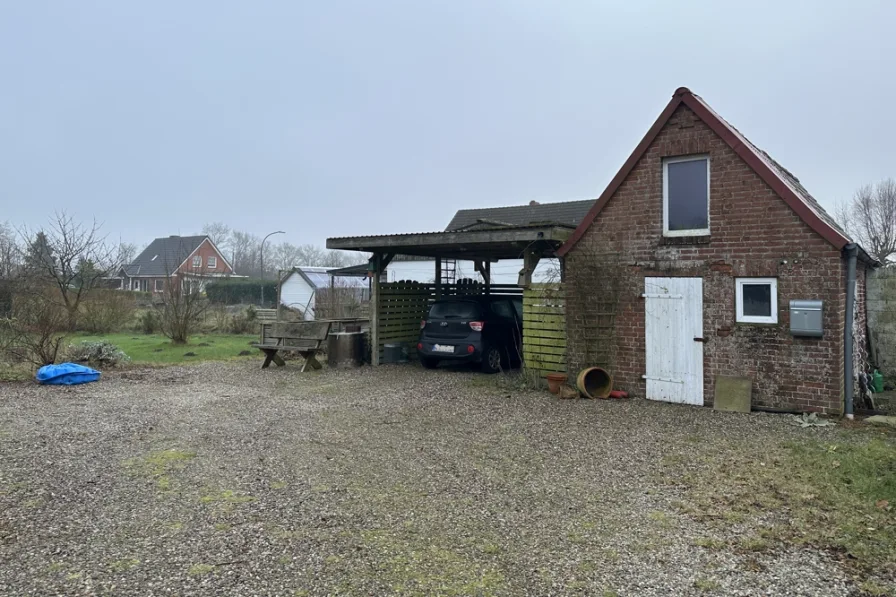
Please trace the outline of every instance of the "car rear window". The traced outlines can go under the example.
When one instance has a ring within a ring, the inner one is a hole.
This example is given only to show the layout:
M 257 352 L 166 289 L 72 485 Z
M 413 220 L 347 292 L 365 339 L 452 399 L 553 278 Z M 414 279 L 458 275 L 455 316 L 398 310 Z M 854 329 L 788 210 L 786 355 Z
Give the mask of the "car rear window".
M 430 310 L 429 317 L 436 318 L 449 318 L 470 319 L 478 317 L 480 313 L 479 305 L 475 303 L 467 301 L 452 301 L 450 302 L 437 302 L 433 304 Z

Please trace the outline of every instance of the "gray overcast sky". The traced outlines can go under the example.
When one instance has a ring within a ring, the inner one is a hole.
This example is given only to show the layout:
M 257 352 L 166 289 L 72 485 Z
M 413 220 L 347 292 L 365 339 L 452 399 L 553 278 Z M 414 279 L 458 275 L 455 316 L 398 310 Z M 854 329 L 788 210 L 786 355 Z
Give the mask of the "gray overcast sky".
M 0 221 L 40 225 L 51 210 L 64 208 L 83 219 L 98 218 L 108 234 L 143 245 L 156 236 L 199 231 L 205 221 L 217 220 L 259 234 L 282 228 L 289 242 L 322 244 L 327 236 L 442 229 L 456 209 L 597 197 L 679 86 L 687 86 L 795 174 L 827 208 L 865 183 L 896 175 L 896 51 L 896 2 L 696 2 L 622 2 L 521 0 L 200 2 L 42 1 L 0 0 Z

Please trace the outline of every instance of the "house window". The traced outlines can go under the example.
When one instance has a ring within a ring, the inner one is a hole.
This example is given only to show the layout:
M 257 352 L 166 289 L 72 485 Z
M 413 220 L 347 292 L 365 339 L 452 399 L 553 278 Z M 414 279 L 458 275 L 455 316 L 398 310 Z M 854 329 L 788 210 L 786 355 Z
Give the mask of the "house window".
M 154 282 L 154 287 L 156 292 L 162 292 L 164 289 L 164 280 L 162 279 L 156 279 Z
M 664 218 L 664 236 L 696 236 L 709 234 L 709 177 L 710 165 L 708 156 L 685 156 L 687 157 L 670 158 L 663 160 L 663 196 Z
M 207 260 L 207 267 L 211 269 L 212 269 L 216 268 L 217 264 L 216 256 L 209 256 Z
M 202 257 L 197 255 L 193 257 L 192 262 L 192 267 L 195 268 L 201 268 L 202 264 Z
M 736 321 L 740 323 L 757 323 L 774 324 L 778 323 L 777 279 L 772 278 L 737 278 L 736 283 Z

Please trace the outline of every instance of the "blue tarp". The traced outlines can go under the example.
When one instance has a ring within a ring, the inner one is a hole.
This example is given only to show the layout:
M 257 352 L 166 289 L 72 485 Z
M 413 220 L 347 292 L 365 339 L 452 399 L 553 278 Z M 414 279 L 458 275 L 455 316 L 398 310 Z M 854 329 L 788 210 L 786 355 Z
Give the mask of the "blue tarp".
M 42 367 L 37 371 L 36 378 L 39 383 L 50 385 L 72 385 L 86 383 L 96 381 L 100 379 L 100 372 L 85 366 L 72 363 L 63 363 L 55 365 L 47 365 Z

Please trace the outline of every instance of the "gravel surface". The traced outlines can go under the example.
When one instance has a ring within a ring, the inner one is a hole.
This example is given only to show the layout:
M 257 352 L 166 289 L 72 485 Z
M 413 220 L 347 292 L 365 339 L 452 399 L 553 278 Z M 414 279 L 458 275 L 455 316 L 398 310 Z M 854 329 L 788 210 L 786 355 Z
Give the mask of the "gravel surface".
M 794 428 L 780 416 L 724 414 L 705 409 L 642 401 L 559 401 L 547 393 L 502 389 L 489 377 L 465 371 L 425 371 L 413 366 L 390 366 L 356 371 L 299 373 L 295 365 L 261 371 L 256 363 L 237 362 L 108 373 L 100 383 L 68 388 L 0 383 L 0 594 L 5 595 L 639 595 L 856 595 L 850 579 L 827 554 L 805 549 L 743 550 L 732 539 L 746 529 L 707 527 L 674 506 L 685 498 L 668 477 L 667 460 L 718 458 L 746 443 L 768 445 L 835 431 Z

